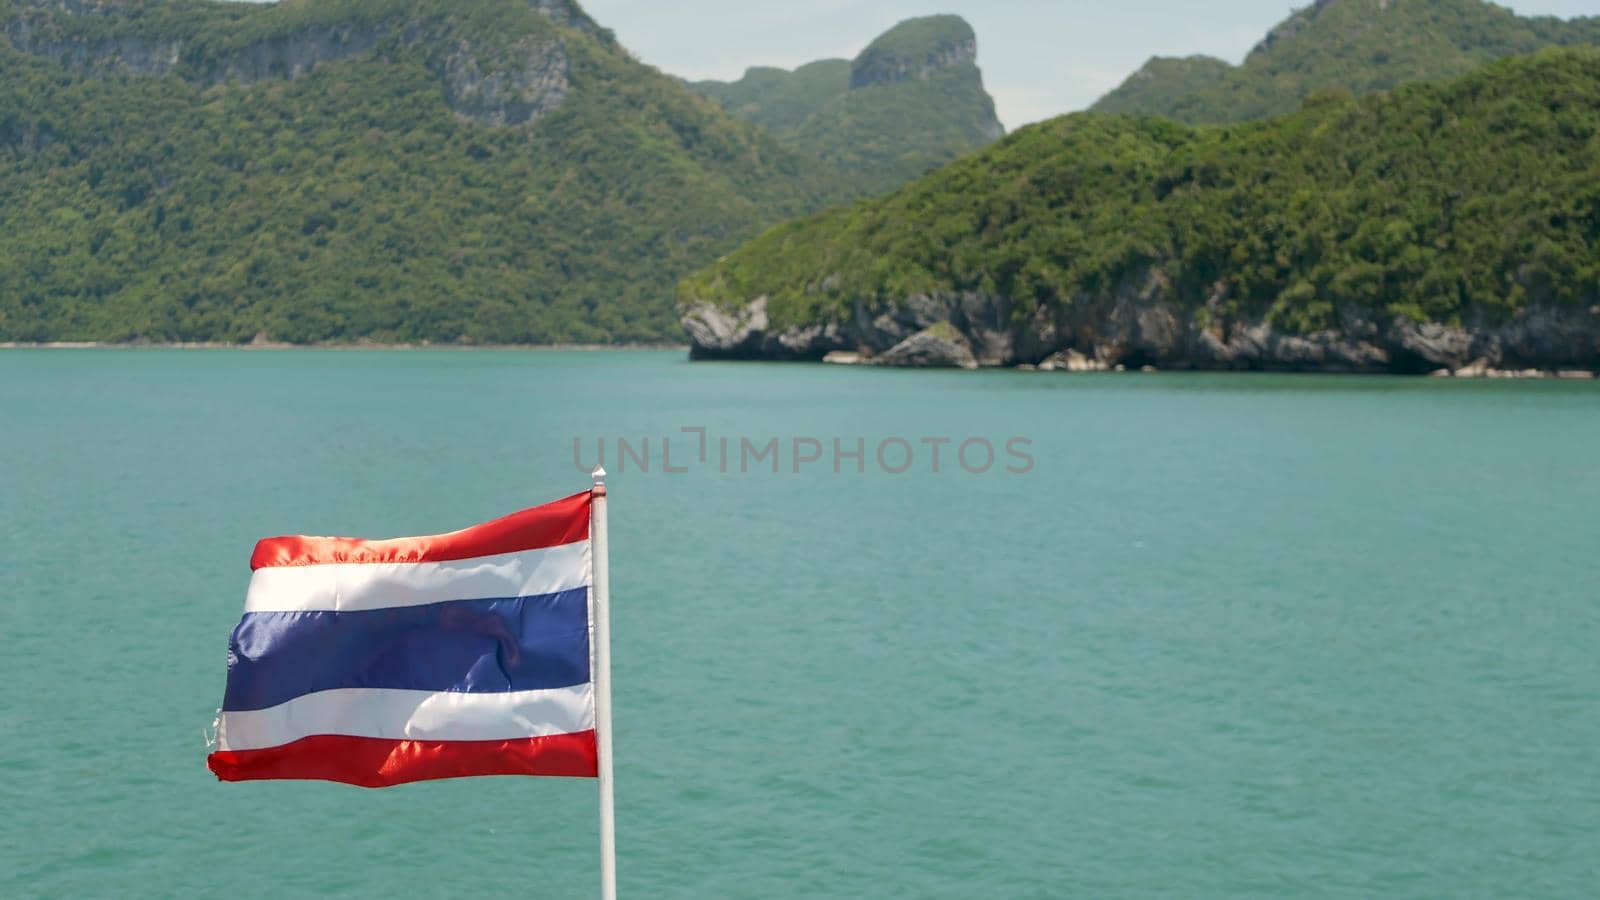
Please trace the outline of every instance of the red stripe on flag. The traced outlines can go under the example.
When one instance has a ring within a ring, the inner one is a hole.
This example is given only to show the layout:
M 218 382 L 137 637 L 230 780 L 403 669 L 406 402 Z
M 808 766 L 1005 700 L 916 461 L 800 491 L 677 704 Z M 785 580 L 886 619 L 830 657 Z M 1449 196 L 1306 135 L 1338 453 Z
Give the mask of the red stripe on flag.
M 309 779 L 332 781 L 375 788 L 417 781 L 471 776 L 506 775 L 597 777 L 597 753 L 594 731 L 588 731 L 500 741 L 412 741 L 336 735 L 314 735 L 277 747 L 252 750 L 214 752 L 207 757 L 207 766 L 222 781 Z
M 329 563 L 409 563 L 457 560 L 556 546 L 588 539 L 591 493 L 586 491 L 569 497 L 447 534 L 378 540 L 338 537 L 290 536 L 267 538 L 258 542 L 251 559 L 252 570 L 268 567 L 295 566 Z

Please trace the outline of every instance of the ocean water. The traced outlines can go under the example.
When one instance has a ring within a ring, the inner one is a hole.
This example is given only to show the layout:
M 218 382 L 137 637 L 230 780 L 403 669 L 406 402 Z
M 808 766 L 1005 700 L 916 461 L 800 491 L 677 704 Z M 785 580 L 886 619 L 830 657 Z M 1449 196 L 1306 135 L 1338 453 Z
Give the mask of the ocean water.
M 1594 896 L 1600 878 L 1600 384 L 1306 376 L 898 372 L 798 365 L 688 364 L 679 353 L 0 351 L 0 880 L 0 897 L 591 896 L 597 890 L 594 782 L 490 777 L 373 790 L 318 783 L 218 784 L 204 768 L 205 730 L 222 695 L 226 638 L 240 611 L 256 538 L 296 532 L 387 536 L 448 530 L 578 490 L 603 438 L 611 480 L 619 878 L 630 897 Z

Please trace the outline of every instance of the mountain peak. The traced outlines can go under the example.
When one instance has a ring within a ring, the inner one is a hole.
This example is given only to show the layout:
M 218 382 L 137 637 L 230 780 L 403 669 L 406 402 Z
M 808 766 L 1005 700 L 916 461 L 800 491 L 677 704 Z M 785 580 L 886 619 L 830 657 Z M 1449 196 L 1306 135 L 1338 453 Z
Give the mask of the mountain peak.
M 1249 55 L 1255 55 L 1265 53 L 1276 44 L 1293 39 L 1306 29 L 1318 16 L 1335 4 L 1338 0 L 1316 0 L 1311 6 L 1293 11 L 1289 17 L 1272 28 L 1252 49 Z M 1387 6 L 1386 0 L 1382 5 Z
M 1310 6 L 1295 10 L 1284 20 L 1272 28 L 1251 50 L 1249 56 L 1265 54 L 1276 46 L 1291 41 L 1314 26 L 1345 27 L 1353 34 L 1358 34 L 1376 24 L 1372 17 L 1388 11 L 1398 0 L 1316 0 Z M 1484 0 L 1423 0 L 1435 16 L 1450 7 L 1457 18 L 1470 18 L 1483 12 Z M 1326 17 L 1327 23 L 1320 21 Z
M 976 40 L 974 31 L 964 19 L 955 15 L 935 15 L 902 21 L 875 39 L 852 63 L 850 86 L 854 88 L 910 80 L 925 80 L 937 71 L 974 64 L 976 59 Z
M 547 17 L 561 25 L 593 35 L 609 39 L 611 33 L 599 27 L 595 21 L 584 12 L 575 0 L 531 0 L 532 6 Z
M 738 82 L 700 81 L 690 87 L 720 102 L 728 110 L 762 125 L 807 159 L 819 159 L 866 193 L 882 193 L 999 137 L 1004 132 L 974 61 L 977 46 L 971 25 L 955 15 L 942 15 L 905 20 L 877 37 L 854 60 L 826 59 L 802 65 L 790 72 L 772 67 L 751 67 Z

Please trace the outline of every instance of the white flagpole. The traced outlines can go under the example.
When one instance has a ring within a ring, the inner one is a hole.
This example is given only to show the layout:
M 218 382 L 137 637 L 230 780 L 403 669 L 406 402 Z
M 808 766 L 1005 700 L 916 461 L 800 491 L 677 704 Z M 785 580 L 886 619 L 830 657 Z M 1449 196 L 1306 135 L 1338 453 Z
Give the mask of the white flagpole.
M 609 586 L 605 470 L 598 464 L 592 473 L 591 538 L 593 588 L 593 677 L 598 759 L 601 900 L 616 900 L 615 857 L 614 788 L 612 752 L 609 615 Z

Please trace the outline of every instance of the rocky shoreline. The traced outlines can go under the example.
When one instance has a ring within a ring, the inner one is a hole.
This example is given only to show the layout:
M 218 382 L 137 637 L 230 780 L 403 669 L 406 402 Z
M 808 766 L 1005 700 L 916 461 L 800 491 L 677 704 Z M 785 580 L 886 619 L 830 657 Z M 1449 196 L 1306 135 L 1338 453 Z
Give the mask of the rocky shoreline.
M 1593 380 L 1600 376 L 1596 371 L 1584 369 L 1543 370 L 1539 369 L 1500 369 L 1487 366 L 1481 359 L 1456 371 L 1442 367 L 1427 374 L 1432 377 L 1507 379 L 1535 379 L 1552 378 L 1564 380 Z M 1108 365 L 1102 360 L 1088 358 L 1074 349 L 1051 355 L 1038 364 L 1020 363 L 1014 366 L 1015 370 L 1030 371 L 1077 373 L 1088 372 L 1125 372 L 1132 371 L 1148 373 L 1163 371 L 1157 367 L 1147 364 L 1131 370 L 1124 364 Z M 878 359 L 849 351 L 833 351 L 822 358 L 821 363 L 840 365 L 884 365 Z M 973 362 L 954 366 L 958 368 L 974 369 L 981 368 Z
M 1596 371 L 1585 369 L 1500 369 L 1489 366 L 1485 360 L 1480 359 L 1460 369 L 1439 368 L 1427 374 L 1432 377 L 1507 379 L 1525 379 L 1554 378 L 1566 380 L 1591 380 L 1597 377 Z M 1161 371 L 1158 367 L 1146 364 L 1131 370 L 1124 364 L 1109 365 L 1103 360 L 1089 357 L 1078 351 L 1070 349 L 1056 353 L 1037 364 L 1019 363 L 1013 368 L 1025 371 L 1057 371 L 1070 373 L 1139 371 L 1147 373 Z M 883 365 L 880 359 L 850 351 L 833 351 L 824 356 L 820 362 L 841 365 Z M 960 360 L 952 367 L 972 369 L 980 368 L 974 361 Z
M 733 309 L 707 302 L 686 303 L 681 316 L 693 359 L 767 359 L 928 368 L 1020 367 L 1048 371 L 1083 372 L 1151 369 L 1396 374 L 1494 378 L 1592 378 L 1600 369 L 1600 307 L 1532 307 L 1497 321 L 1486 315 L 1462 326 L 1418 322 L 1357 310 L 1339 310 L 1336 328 L 1300 334 L 1281 333 L 1267 321 L 1228 321 L 1221 313 L 1223 296 L 1196 310 L 1172 304 L 1157 275 L 1137 285 L 1124 285 L 1110 298 L 1085 298 L 1059 312 L 1041 310 L 1025 321 L 1015 320 L 1005 299 L 971 293 L 913 296 L 887 307 L 867 308 L 858 302 L 852 316 L 841 321 L 785 326 L 771 324 L 764 296 Z

